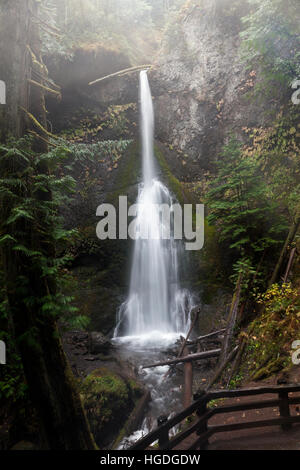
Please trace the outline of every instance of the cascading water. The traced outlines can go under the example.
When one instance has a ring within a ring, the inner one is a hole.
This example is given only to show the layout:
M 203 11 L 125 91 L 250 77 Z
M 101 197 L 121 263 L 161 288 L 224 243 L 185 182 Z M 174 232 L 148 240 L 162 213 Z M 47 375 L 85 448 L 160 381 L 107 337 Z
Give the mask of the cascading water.
M 193 297 L 189 291 L 180 286 L 180 269 L 184 255 L 183 242 L 174 239 L 174 225 L 170 227 L 164 221 L 157 205 L 165 204 L 172 210 L 174 202 L 167 187 L 158 180 L 153 149 L 154 133 L 154 117 L 152 99 L 146 71 L 142 71 L 140 76 L 141 127 L 143 166 L 143 181 L 139 188 L 135 230 L 135 237 L 128 298 L 119 308 L 116 328 L 114 334 L 114 340 L 121 350 L 122 357 L 135 365 L 139 372 L 139 376 L 151 393 L 152 399 L 148 413 L 141 428 L 121 443 L 119 448 L 124 448 L 150 430 L 155 426 L 157 417 L 177 411 L 181 405 L 181 379 L 177 377 L 164 379 L 168 366 L 144 369 L 141 367 L 148 361 L 156 362 L 165 358 L 166 349 L 175 343 L 180 334 L 185 334 L 190 322 L 190 315 L 194 306 Z
M 184 332 L 188 326 L 190 313 L 193 303 L 192 298 L 188 290 L 181 288 L 179 276 L 181 260 L 183 256 L 182 242 L 174 239 L 172 232 L 162 221 L 159 205 L 165 204 L 172 209 L 173 202 L 172 197 L 167 187 L 156 178 L 155 163 L 153 147 L 154 133 L 154 116 L 151 92 L 146 71 L 142 71 L 140 76 L 141 130 L 142 136 L 143 182 L 140 186 L 137 203 L 138 207 L 136 221 L 136 234 L 131 272 L 130 287 L 128 298 L 121 306 L 118 313 L 118 321 L 114 336 L 144 336 L 148 338 L 157 337 L 158 332 L 161 335 Z

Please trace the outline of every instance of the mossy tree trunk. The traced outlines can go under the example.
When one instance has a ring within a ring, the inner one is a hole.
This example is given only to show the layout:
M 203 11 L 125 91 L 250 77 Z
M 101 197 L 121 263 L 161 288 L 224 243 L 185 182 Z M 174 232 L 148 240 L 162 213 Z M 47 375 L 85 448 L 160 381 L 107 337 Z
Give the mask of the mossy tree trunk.
M 90 431 L 73 375 L 64 353 L 53 313 L 43 309 L 45 299 L 55 299 L 57 289 L 55 276 L 43 273 L 42 266 L 23 253 L 6 246 L 2 253 L 8 302 L 16 339 L 31 397 L 40 419 L 43 446 L 50 449 L 67 450 L 74 450 L 97 449 Z M 14 51 L 28 44 L 35 57 L 24 74 L 24 63 L 20 54 L 10 57 L 19 67 L 18 76 L 21 76 L 24 82 L 21 88 L 26 90 L 28 72 L 37 64 L 42 68 L 41 46 L 38 27 L 36 21 L 31 21 L 32 15 L 38 17 L 38 4 L 35 0 L 21 1 L 15 0 L 10 2 L 9 15 L 26 4 L 23 15 L 17 15 L 18 21 L 17 28 L 20 32 L 16 42 L 27 35 L 21 34 L 22 24 L 28 31 L 28 43 L 15 45 Z M 54 260 L 55 250 L 53 242 L 47 230 L 49 224 L 44 213 L 37 210 L 34 221 L 30 224 L 22 219 L 7 229 L 12 238 L 16 232 L 23 233 L 22 243 L 33 250 L 41 252 L 43 256 L 49 260 L 49 265 Z M 11 102 L 11 109 L 16 110 L 20 104 L 28 103 L 27 109 L 33 114 L 43 127 L 47 127 L 43 89 L 32 84 L 26 97 L 15 88 L 9 98 Z M 21 135 L 21 129 L 31 125 L 25 122 L 26 112 L 21 119 L 19 113 L 10 112 L 8 129 L 17 126 L 16 135 Z M 47 141 L 41 130 L 41 138 L 36 138 L 33 144 L 33 150 L 37 153 L 47 152 Z M 18 177 L 20 163 L 16 158 L 6 170 L 4 177 Z M 51 190 L 35 193 L 37 201 L 51 202 Z M 47 176 L 49 171 L 46 164 L 40 164 L 39 174 Z M 24 198 L 31 194 L 28 187 L 28 191 L 20 190 L 18 196 Z M 6 214 L 10 208 L 6 207 Z
M 0 68 L 0 79 L 6 83 L 7 105 L 0 105 L 0 140 L 4 141 L 9 134 L 20 138 L 24 131 L 24 120 L 19 110 L 19 106 L 27 107 L 28 89 L 27 78 L 29 73 L 27 48 L 30 31 L 30 21 L 29 10 L 30 0 L 9 0 L 0 4 L 0 55 L 1 59 Z

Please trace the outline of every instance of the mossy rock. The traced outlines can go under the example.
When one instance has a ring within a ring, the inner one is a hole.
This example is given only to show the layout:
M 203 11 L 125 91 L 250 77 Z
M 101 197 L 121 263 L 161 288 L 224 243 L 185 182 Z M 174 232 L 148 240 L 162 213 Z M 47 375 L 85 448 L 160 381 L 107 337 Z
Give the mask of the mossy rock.
M 154 149 L 156 159 L 158 163 L 164 180 L 169 189 L 176 197 L 177 201 L 181 204 L 190 203 L 190 204 L 195 202 L 195 197 L 194 199 L 193 194 L 188 191 L 181 183 L 171 170 L 168 164 L 163 151 L 162 146 L 156 143 Z
M 258 381 L 267 378 L 283 369 L 285 362 L 285 358 L 279 357 L 279 358 L 272 360 L 265 366 L 256 371 L 253 375 L 252 378 L 254 381 Z
M 118 205 L 118 197 L 127 195 L 129 204 L 132 204 L 136 202 L 138 191 L 138 184 L 141 179 L 141 151 L 139 142 L 133 141 L 127 148 L 124 155 L 120 161 L 118 170 L 117 170 L 115 179 L 113 183 L 113 186 L 107 196 L 107 202 L 116 206 Z
M 100 448 L 110 445 L 119 433 L 134 407 L 137 400 L 139 399 L 143 392 L 140 386 L 132 379 L 127 379 L 122 377 L 118 374 L 103 367 L 94 371 L 85 379 L 81 385 L 81 393 L 88 420 L 97 443 Z

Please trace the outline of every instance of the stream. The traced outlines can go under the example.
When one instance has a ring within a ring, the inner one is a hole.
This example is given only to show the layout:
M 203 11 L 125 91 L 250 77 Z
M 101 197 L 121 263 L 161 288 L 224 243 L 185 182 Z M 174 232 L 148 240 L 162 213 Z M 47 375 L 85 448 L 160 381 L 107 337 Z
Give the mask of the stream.
M 119 449 L 126 448 L 148 433 L 157 426 L 157 419 L 161 416 L 166 416 L 169 418 L 176 413 L 182 408 L 182 375 L 177 373 L 171 374 L 167 377 L 164 376 L 169 371 L 169 366 L 163 366 L 147 369 L 143 369 L 143 364 L 158 362 L 164 360 L 169 357 L 167 349 L 173 346 L 178 338 L 178 335 L 171 334 L 167 335 L 156 332 L 156 335 L 143 337 L 125 337 L 114 340 L 123 359 L 127 360 L 136 366 L 139 379 L 151 393 L 151 400 L 149 404 L 141 427 L 130 436 L 125 437 L 119 446 Z

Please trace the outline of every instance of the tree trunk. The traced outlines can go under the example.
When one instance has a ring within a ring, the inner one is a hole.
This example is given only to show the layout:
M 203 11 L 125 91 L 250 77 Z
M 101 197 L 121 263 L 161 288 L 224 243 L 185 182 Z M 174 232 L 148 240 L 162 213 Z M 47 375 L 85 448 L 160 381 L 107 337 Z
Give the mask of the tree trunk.
M 296 247 L 293 247 L 291 251 L 288 263 L 285 274 L 283 280 L 284 283 L 286 283 L 289 277 L 289 275 L 293 265 L 295 255 L 297 250 L 296 251 Z
M 222 365 L 226 361 L 229 349 L 230 344 L 233 337 L 238 311 L 238 309 L 240 298 L 242 279 L 242 273 L 240 273 L 237 281 L 231 305 L 226 331 L 224 337 L 223 345 L 219 363 Z
M 83 408 L 76 384 L 63 350 L 53 312 L 43 311 L 45 299 L 54 299 L 56 292 L 56 280 L 54 276 L 43 274 L 40 263 L 34 263 L 31 258 L 7 246 L 2 253 L 9 306 L 14 327 L 15 335 L 31 397 L 40 419 L 41 433 L 45 448 L 61 450 L 79 450 L 96 449 Z M 24 233 L 22 244 L 40 252 L 48 259 L 50 266 L 54 256 L 54 246 L 47 231 L 49 224 L 43 213 L 36 213 L 35 220 L 30 224 L 23 219 L 10 229 L 12 237 L 17 230 Z M 18 18 L 17 31 L 21 31 L 23 27 L 30 25 L 30 34 L 24 46 L 29 43 L 40 67 L 42 63 L 38 25 L 30 20 L 31 13 L 37 16 L 37 4 L 34 0 L 9 2 Z M 29 110 L 42 125 L 46 129 L 46 116 L 43 89 L 32 85 L 28 105 L 24 108 Z M 33 144 L 33 150 L 38 153 L 47 151 L 47 141 L 36 138 Z M 27 75 L 23 73 L 24 62 L 12 56 L 12 61 L 16 60 L 19 66 L 18 74 L 25 82 L 19 89 L 27 88 Z M 24 104 L 24 95 L 15 88 L 17 95 L 10 98 L 15 111 L 20 103 Z M 6 177 L 17 177 L 19 169 L 17 159 L 7 171 Z M 51 190 L 35 194 L 36 200 L 51 202 Z M 17 135 L 20 131 L 18 114 L 10 113 L 9 127 L 17 126 Z M 39 166 L 39 174 L 49 174 L 46 163 Z M 22 11 L 26 18 L 17 12 L 17 8 L 26 3 L 26 9 Z M 19 192 L 18 197 L 26 198 L 27 194 Z
M 286 254 L 288 246 L 292 243 L 298 230 L 300 223 L 300 210 L 298 210 L 289 231 L 287 238 L 283 247 L 278 261 L 276 265 L 269 283 L 269 287 L 273 284 L 278 280 Z
M 25 128 L 25 122 L 24 117 L 19 111 L 19 106 L 27 108 L 28 89 L 27 80 L 29 72 L 29 68 L 27 48 L 30 32 L 30 12 L 29 7 L 31 0 L 11 0 L 1 7 L 0 20 L 0 55 L 1 59 L 0 68 L 0 80 L 4 81 L 6 85 L 6 105 L 0 105 L 0 141 L 4 142 L 9 135 L 19 138 L 23 135 Z

